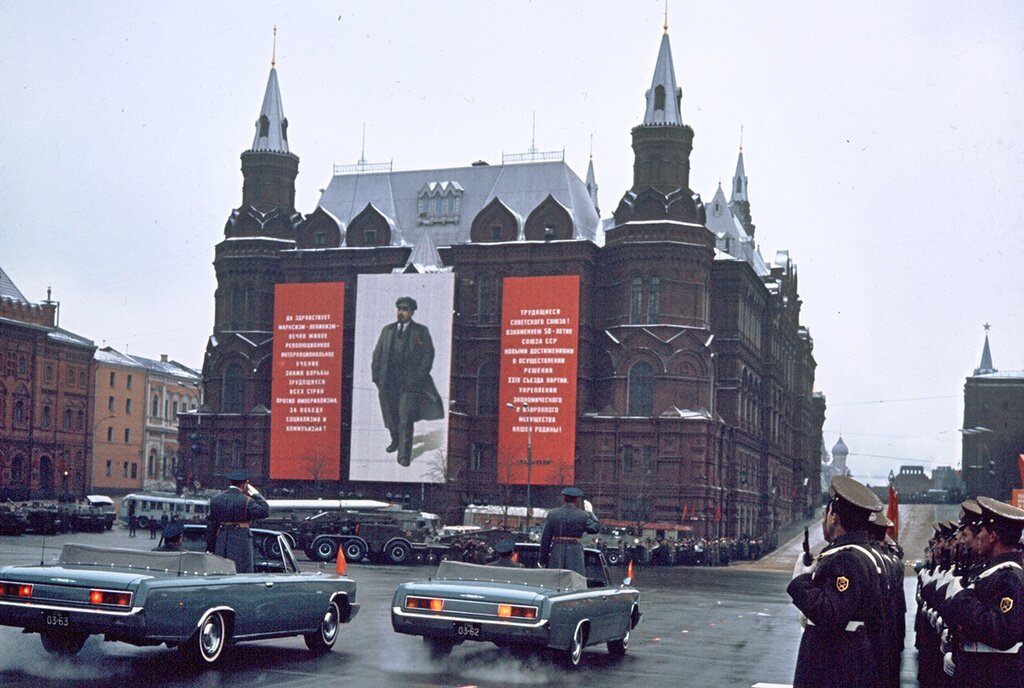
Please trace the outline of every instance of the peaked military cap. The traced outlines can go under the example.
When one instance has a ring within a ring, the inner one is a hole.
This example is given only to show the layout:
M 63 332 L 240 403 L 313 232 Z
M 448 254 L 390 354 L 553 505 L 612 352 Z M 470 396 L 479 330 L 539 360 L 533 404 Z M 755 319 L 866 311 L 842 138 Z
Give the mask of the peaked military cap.
M 411 297 L 407 296 L 402 296 L 397 299 L 395 303 L 396 308 L 407 308 L 413 311 L 417 310 L 417 303 L 415 299 Z
M 182 536 L 184 533 L 184 526 L 180 521 L 172 520 L 164 528 L 162 532 L 164 539 L 169 539 Z
M 579 498 L 583 496 L 583 491 L 576 487 L 570 486 L 562 489 L 561 494 L 564 496 L 574 498 Z
M 886 514 L 881 511 L 872 512 L 869 518 L 869 523 L 875 526 L 889 528 L 894 527 L 895 524 L 888 518 Z
M 227 477 L 228 480 L 233 482 L 240 481 L 246 481 L 250 479 L 250 474 L 248 470 L 243 468 L 236 468 L 228 472 Z
M 832 499 L 845 502 L 854 507 L 870 512 L 877 512 L 882 510 L 883 506 L 877 495 L 861 483 L 848 476 L 836 476 L 832 478 L 829 490 L 829 494 Z
M 511 554 L 515 548 L 515 543 L 511 540 L 502 540 L 495 544 L 494 549 L 497 554 L 502 555 Z
M 979 495 L 977 502 L 981 510 L 981 524 L 994 526 L 1010 532 L 1016 532 L 1018 540 L 1024 525 L 1024 510 L 994 499 Z
M 981 508 L 976 500 L 972 499 L 966 499 L 961 504 L 961 508 L 960 527 L 980 525 L 982 514 Z

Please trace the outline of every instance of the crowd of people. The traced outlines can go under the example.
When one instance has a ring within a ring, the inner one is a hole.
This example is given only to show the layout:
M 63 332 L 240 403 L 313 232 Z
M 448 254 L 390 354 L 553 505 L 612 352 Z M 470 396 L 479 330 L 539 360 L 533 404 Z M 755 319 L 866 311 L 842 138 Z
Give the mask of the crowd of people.
M 727 566 L 731 561 L 759 559 L 776 547 L 775 537 L 757 538 L 744 537 L 738 538 L 727 537 L 717 538 L 649 538 L 623 537 L 610 539 L 598 535 L 589 545 L 603 550 L 610 561 L 626 563 L 631 561 L 636 565 L 665 566 Z

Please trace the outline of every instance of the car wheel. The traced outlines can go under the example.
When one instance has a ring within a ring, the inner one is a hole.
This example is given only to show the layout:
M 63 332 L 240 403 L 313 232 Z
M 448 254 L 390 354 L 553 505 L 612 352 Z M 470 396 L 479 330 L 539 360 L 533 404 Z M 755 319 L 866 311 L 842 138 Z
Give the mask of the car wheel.
M 393 564 L 399 565 L 407 563 L 411 554 L 411 549 L 409 545 L 402 541 L 395 541 L 388 544 L 386 549 L 388 561 Z
M 149 517 L 145 516 L 138 517 L 137 523 L 139 528 L 148 528 L 150 521 Z
M 585 643 L 584 628 L 584 624 L 580 622 L 577 626 L 568 650 L 562 652 L 562 663 L 569 668 L 577 668 L 580 664 Z
M 630 636 L 630 632 L 628 629 L 622 639 L 610 641 L 607 644 L 608 653 L 615 657 L 621 657 L 625 655 L 628 649 Z
M 349 540 L 344 545 L 344 555 L 347 562 L 352 563 L 360 562 L 365 558 L 367 550 L 365 545 L 360 540 Z
M 454 643 L 450 640 L 446 639 L 428 637 L 424 636 L 423 641 L 426 646 L 431 659 L 440 659 L 449 655 L 454 647 Z
M 336 602 L 332 601 L 323 616 L 319 631 L 312 633 L 308 633 L 303 636 L 306 645 L 314 654 L 324 654 L 331 651 L 337 639 L 341 622 L 340 610 Z
M 314 542 L 312 546 L 313 554 L 313 560 L 321 562 L 328 562 L 336 559 L 338 552 L 338 545 L 332 540 L 328 538 L 320 538 Z
M 186 642 L 179 645 L 179 650 L 187 661 L 204 666 L 212 666 L 220 660 L 228 641 L 228 627 L 223 613 L 219 611 L 214 611 L 207 614 L 191 637 Z
M 88 637 L 88 634 L 83 634 L 52 632 L 42 632 L 40 635 L 43 647 L 48 653 L 63 656 L 74 656 L 81 650 Z

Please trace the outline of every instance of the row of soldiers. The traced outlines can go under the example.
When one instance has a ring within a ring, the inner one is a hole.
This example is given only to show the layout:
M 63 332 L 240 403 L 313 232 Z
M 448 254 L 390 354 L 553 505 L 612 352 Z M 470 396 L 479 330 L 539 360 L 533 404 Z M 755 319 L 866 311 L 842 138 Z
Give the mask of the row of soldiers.
M 1020 542 L 1024 521 L 1024 511 L 990 498 L 982 496 L 962 502 L 960 520 L 936 523 L 934 537 L 930 540 L 925 565 L 918 573 L 915 646 L 918 650 L 918 680 L 921 688 L 975 686 L 1020 688 L 1024 683 L 1024 561 Z
M 899 688 L 901 654 L 904 643 L 906 606 L 903 590 L 904 567 L 902 550 L 885 532 L 894 524 L 882 513 L 882 503 L 871 490 L 848 476 L 835 476 L 829 490 L 829 501 L 823 512 L 822 531 L 827 544 L 818 556 L 811 556 L 808 547 L 798 560 L 787 591 L 800 612 L 803 629 L 793 684 L 795 688 L 826 686 Z

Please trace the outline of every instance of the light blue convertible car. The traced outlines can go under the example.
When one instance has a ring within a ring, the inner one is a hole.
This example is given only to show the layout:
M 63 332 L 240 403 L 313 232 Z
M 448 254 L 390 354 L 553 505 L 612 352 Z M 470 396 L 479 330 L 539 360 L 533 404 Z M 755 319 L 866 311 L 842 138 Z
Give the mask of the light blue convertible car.
M 435 576 L 428 579 L 404 583 L 397 588 L 392 601 L 392 627 L 398 633 L 422 636 L 431 654 L 436 657 L 449 653 L 455 645 L 468 641 L 491 642 L 500 646 L 546 648 L 571 669 L 580 665 L 584 647 L 604 643 L 611 655 L 622 656 L 627 650 L 631 631 L 640 621 L 639 592 L 631 586 L 628 578 L 619 586 L 611 586 L 601 552 L 589 549 L 585 551 L 587 576 L 561 569 L 511 568 L 450 561 L 442 562 Z M 536 546 L 524 543 L 516 546 L 524 564 L 536 562 Z
M 202 552 L 154 552 L 65 543 L 56 565 L 0 567 L 0 624 L 39 633 L 45 650 L 55 654 L 73 655 L 79 651 L 91 634 L 140 646 L 165 645 L 178 648 L 183 657 L 202 666 L 214 666 L 233 642 L 302 635 L 308 648 L 317 653 L 330 651 L 336 642 L 341 624 L 351 621 L 358 611 L 355 580 L 332 573 L 301 573 L 285 537 L 256 557 L 256 574 L 238 574 L 232 561 Z

